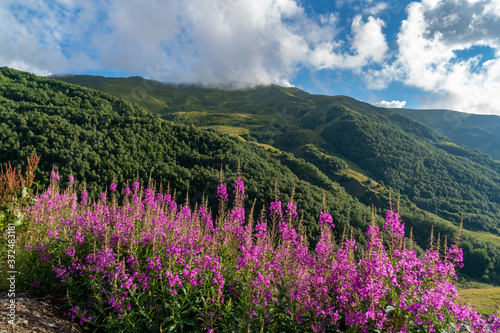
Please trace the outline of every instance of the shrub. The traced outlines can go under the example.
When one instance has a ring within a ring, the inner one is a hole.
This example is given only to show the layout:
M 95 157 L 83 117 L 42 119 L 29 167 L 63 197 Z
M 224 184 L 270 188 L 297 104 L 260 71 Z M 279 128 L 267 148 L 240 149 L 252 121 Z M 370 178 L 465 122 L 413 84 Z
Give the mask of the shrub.
M 25 176 L 23 177 L 21 170 L 12 166 L 9 162 L 4 167 L 0 167 L 0 230 L 3 231 L 7 228 L 9 224 L 13 224 L 19 226 L 22 222 L 24 218 L 24 210 L 30 202 L 31 198 L 31 188 L 34 183 L 35 171 L 40 159 L 35 150 L 33 156 L 27 158 L 27 163 Z

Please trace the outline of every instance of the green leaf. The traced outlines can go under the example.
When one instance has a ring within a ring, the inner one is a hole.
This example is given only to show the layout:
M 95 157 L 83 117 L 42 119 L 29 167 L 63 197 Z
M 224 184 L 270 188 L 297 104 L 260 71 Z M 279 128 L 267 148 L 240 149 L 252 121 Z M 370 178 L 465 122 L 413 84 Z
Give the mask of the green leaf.
M 191 326 L 195 326 L 195 324 L 193 320 L 189 320 L 189 319 L 187 320 L 182 320 L 183 323 L 188 325 Z
M 388 313 L 386 314 L 393 312 L 395 309 L 396 311 L 396 308 L 390 305 L 388 305 L 385 309 L 385 313 Z
M 175 321 L 174 320 L 173 316 L 170 316 L 166 318 L 165 319 L 162 324 L 163 325 L 171 321 Z

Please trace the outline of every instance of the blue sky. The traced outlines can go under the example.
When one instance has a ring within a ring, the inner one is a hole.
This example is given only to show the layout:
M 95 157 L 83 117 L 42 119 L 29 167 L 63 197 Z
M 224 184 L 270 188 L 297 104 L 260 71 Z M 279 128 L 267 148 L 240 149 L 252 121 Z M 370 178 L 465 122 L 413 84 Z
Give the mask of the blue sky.
M 81 73 L 111 76 L 126 76 L 137 75 L 166 82 L 192 82 L 212 86 L 243 88 L 272 83 L 299 87 L 311 93 L 334 95 L 343 94 L 381 106 L 415 108 L 444 108 L 473 113 L 500 114 L 500 0 L 424 0 L 420 1 L 334 0 L 89 0 L 1 0 L 0 5 L 0 64 L 42 75 L 65 73 Z

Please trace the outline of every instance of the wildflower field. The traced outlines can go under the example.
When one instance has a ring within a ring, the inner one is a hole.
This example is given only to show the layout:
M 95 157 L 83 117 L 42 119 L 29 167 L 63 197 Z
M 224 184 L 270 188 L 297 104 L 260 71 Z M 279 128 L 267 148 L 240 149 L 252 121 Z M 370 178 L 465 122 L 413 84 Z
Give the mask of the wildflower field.
M 152 183 L 145 187 L 138 180 L 130 184 L 110 184 L 108 190 L 95 199 L 90 198 L 85 190 L 77 194 L 73 176 L 69 175 L 69 187 L 61 188 L 59 174 L 53 170 L 49 187 L 32 198 L 26 194 L 33 178 L 17 176 L 11 169 L 11 183 L 3 179 L 3 194 L 7 193 L 9 183 L 11 198 L 3 200 L 4 220 L 15 221 L 17 233 L 19 284 L 42 294 L 55 293 L 66 295 L 70 316 L 85 328 L 100 332 L 175 332 L 179 331 L 218 332 L 499 332 L 500 320 L 494 315 L 485 317 L 460 303 L 455 285 L 456 267 L 462 265 L 462 251 L 456 243 L 450 245 L 432 237 L 424 258 L 418 257 L 410 237 L 405 239 L 404 226 L 396 212 L 387 210 L 384 226 L 371 223 L 366 232 L 368 241 L 366 247 L 359 247 L 349 230 L 345 230 L 342 239 L 333 239 L 334 222 L 325 205 L 319 217 L 321 236 L 314 249 L 310 248 L 292 196 L 289 202 L 281 202 L 277 192 L 273 202 L 258 214 L 244 211 L 245 185 L 240 173 L 232 188 L 227 188 L 222 173 L 217 191 L 218 205 L 213 213 L 204 201 L 193 207 L 176 199 L 175 194 Z M 15 177 L 24 181 L 14 184 Z

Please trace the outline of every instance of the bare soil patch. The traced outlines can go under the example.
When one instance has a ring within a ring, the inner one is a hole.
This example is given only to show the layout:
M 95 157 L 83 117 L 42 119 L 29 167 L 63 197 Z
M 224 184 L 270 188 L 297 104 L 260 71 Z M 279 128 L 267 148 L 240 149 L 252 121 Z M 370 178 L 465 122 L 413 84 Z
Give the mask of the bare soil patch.
M 11 299 L 5 291 L 0 291 L 0 333 L 51 333 L 56 332 L 79 333 L 84 331 L 75 323 L 60 309 L 60 305 L 64 303 L 64 297 L 51 296 L 37 297 L 28 292 L 16 293 L 16 302 L 14 326 L 9 321 L 9 316 L 10 310 L 8 307 Z

